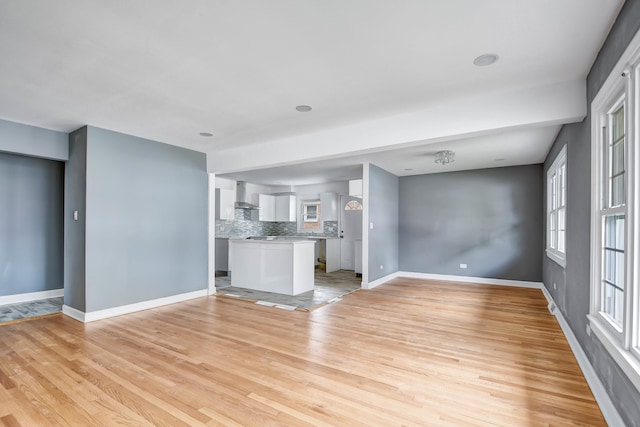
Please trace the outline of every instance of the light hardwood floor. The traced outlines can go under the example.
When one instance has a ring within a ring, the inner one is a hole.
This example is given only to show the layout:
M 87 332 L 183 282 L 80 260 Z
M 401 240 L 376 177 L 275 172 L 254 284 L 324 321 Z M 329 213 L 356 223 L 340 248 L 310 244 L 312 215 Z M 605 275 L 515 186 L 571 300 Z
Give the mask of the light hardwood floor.
M 226 298 L 208 297 L 84 325 L 62 315 L 0 327 L 0 423 L 9 426 L 69 425 L 74 426 L 109 425 L 257 425 L 331 425 L 519 426 L 606 425 L 555 318 L 547 311 L 545 299 L 539 290 L 498 286 L 457 284 L 409 279 L 398 279 L 373 290 L 353 293 L 340 302 L 311 312 L 285 311 Z

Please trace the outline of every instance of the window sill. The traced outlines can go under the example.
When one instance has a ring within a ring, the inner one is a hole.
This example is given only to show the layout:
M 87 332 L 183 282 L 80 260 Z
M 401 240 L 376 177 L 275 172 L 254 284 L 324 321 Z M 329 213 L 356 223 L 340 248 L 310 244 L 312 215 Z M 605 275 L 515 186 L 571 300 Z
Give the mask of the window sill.
M 564 268 L 566 268 L 566 258 L 558 255 L 550 249 L 546 249 L 546 253 L 547 257 L 559 265 Z
M 589 326 L 596 336 L 636 388 L 640 391 L 640 359 L 636 358 L 632 353 L 621 346 L 618 341 L 607 329 L 602 320 L 597 317 L 592 315 L 588 315 Z

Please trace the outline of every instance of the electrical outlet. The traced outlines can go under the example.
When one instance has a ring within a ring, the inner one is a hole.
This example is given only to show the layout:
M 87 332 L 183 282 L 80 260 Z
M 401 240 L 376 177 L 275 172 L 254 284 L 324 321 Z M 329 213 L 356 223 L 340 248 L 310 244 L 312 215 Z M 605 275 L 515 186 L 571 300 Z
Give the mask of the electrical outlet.
M 557 286 L 555 282 L 554 281 L 553 286 L 554 290 L 558 289 L 557 288 Z
M 382 264 L 381 263 L 380 268 L 382 270 L 384 268 Z
M 461 263 L 460 266 L 461 269 L 467 269 L 467 264 L 465 263 Z
M 590 336 L 591 330 L 589 325 L 587 323 L 586 328 L 586 332 L 588 336 Z

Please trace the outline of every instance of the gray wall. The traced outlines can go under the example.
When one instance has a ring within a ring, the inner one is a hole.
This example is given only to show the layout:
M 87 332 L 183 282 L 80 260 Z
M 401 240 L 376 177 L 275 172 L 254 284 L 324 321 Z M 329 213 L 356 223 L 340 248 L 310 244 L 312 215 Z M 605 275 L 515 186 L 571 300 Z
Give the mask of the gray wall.
M 84 312 L 86 307 L 85 280 L 86 197 L 86 167 L 87 145 L 87 128 L 83 127 L 69 135 L 69 158 L 65 170 L 65 197 L 64 220 L 65 237 L 64 246 L 64 300 L 66 305 Z M 73 218 L 73 213 L 76 209 L 79 213 L 77 222 Z
M 618 367 L 594 335 L 588 337 L 586 330 L 590 299 L 590 225 L 591 193 L 590 182 L 591 162 L 590 151 L 590 134 L 591 118 L 589 114 L 583 122 L 564 126 L 553 146 L 545 162 L 545 172 L 552 163 L 562 146 L 567 145 L 567 198 L 567 237 L 566 270 L 544 256 L 543 260 L 543 281 L 564 315 L 603 383 L 616 407 L 628 426 L 640 426 L 640 394 Z M 587 78 L 587 101 L 589 106 L 617 61 L 633 37 L 640 28 L 640 0 L 627 0 L 599 54 Z M 557 290 L 553 290 L 553 283 L 557 284 Z
M 208 183 L 205 154 L 160 143 L 88 126 L 86 150 L 86 312 L 90 312 L 189 292 L 207 288 L 208 250 Z
M 45 129 L 2 120 L 0 120 L 0 151 L 58 160 L 68 160 L 68 137 L 66 133 L 49 130 Z
M 399 243 L 399 178 L 392 174 L 374 165 L 369 165 L 369 222 L 374 222 L 374 228 L 369 231 L 369 242 L 368 246 L 369 256 L 368 280 L 370 282 L 398 271 Z
M 542 165 L 523 166 L 400 177 L 400 271 L 531 281 L 541 281 L 542 220 Z M 467 263 L 468 269 L 460 269 L 460 263 Z
M 19 155 L 0 153 L 0 296 L 12 295 L 63 288 L 63 218 L 62 220 L 64 166 L 63 162 L 35 158 Z

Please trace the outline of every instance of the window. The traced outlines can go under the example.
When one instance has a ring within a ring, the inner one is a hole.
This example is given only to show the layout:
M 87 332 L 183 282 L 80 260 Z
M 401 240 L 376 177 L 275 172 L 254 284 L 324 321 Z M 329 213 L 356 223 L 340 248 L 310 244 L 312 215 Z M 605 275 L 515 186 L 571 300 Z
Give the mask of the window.
M 319 222 L 319 203 L 303 203 L 303 222 Z
M 636 218 L 640 208 L 640 159 L 638 155 L 640 98 L 637 85 L 640 77 L 640 32 L 621 59 L 592 103 L 592 154 L 591 181 L 592 191 L 591 228 L 591 301 L 589 318 L 589 326 L 634 384 L 640 391 L 640 351 L 639 347 L 640 331 L 640 272 L 637 267 L 640 263 L 640 222 Z
M 304 201 L 302 204 L 302 229 L 299 231 L 310 231 L 315 232 L 320 231 L 321 227 L 320 216 L 320 200 L 313 200 L 311 201 Z
M 357 201 L 353 200 L 346 202 L 344 209 L 345 211 L 356 210 L 362 210 L 363 208 L 361 203 Z
M 566 203 L 567 199 L 566 192 L 566 146 L 564 146 L 550 167 L 547 173 L 547 240 L 546 250 L 547 256 L 562 266 L 566 266 Z

